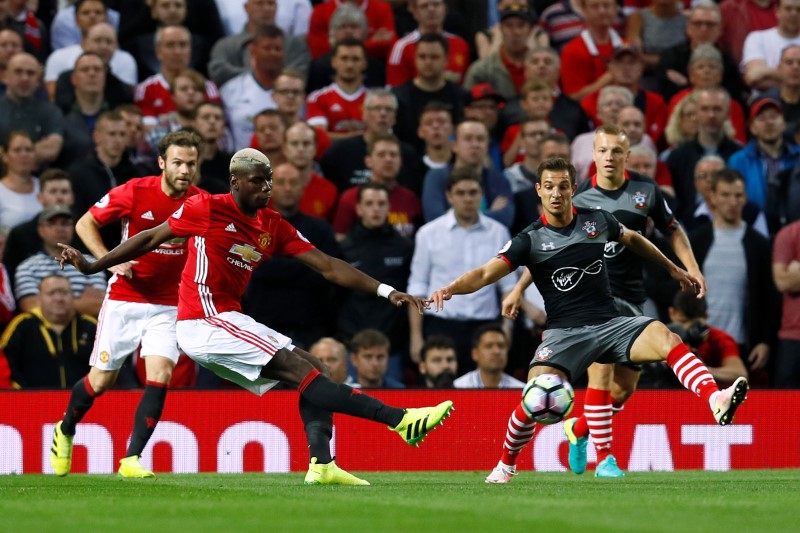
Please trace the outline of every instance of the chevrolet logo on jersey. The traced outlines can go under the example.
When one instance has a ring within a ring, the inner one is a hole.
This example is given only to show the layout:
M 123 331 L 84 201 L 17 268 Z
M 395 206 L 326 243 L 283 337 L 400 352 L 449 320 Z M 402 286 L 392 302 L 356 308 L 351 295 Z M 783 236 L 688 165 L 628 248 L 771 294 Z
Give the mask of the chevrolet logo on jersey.
M 246 245 L 234 244 L 228 252 L 240 256 L 244 261 L 248 263 L 260 261 L 263 255 L 262 253 L 258 252 L 255 248 L 248 244 Z

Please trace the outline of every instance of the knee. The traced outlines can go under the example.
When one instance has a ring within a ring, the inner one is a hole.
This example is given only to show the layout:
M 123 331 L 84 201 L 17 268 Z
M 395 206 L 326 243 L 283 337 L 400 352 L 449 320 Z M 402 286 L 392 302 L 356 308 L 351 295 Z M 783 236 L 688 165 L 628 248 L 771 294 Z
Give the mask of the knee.
M 613 401 L 620 403 L 624 403 L 632 396 L 636 389 L 636 383 L 617 384 L 615 383 L 611 390 L 611 394 Z
M 169 364 L 154 364 L 148 366 L 146 370 L 146 378 L 148 382 L 154 382 L 169 385 L 172 375 L 173 367 Z
M 95 396 L 99 396 L 108 390 L 115 382 L 116 373 L 110 372 L 101 372 L 99 373 L 90 373 L 88 377 L 90 386 L 94 392 Z

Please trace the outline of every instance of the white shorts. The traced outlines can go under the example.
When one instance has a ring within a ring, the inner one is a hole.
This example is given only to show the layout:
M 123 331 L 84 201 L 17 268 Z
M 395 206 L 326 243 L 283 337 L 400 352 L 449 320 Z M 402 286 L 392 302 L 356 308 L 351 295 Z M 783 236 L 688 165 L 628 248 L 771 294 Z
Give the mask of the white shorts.
M 96 338 L 90 361 L 90 365 L 101 370 L 111 371 L 120 369 L 124 361 L 141 346 L 141 357 L 156 355 L 170 359 L 173 363 L 177 363 L 179 355 L 175 329 L 177 318 L 177 307 L 173 306 L 106 299 L 103 303 L 98 319 Z
M 176 329 L 179 347 L 192 359 L 221 377 L 235 383 L 260 396 L 276 385 L 277 381 L 260 377 L 261 369 L 269 363 L 276 352 L 281 349 L 294 349 L 291 339 L 239 312 L 229 311 L 208 318 L 178 321 Z

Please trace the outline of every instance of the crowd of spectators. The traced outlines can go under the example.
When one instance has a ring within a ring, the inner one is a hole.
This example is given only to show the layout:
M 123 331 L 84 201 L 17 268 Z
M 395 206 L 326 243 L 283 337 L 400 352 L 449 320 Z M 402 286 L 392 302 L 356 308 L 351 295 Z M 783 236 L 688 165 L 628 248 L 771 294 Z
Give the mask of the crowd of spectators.
M 66 387 L 85 372 L 108 276 L 84 276 L 51 260 L 61 241 L 81 247 L 74 223 L 112 188 L 136 177 L 158 174 L 157 143 L 168 132 L 193 128 L 205 141 L 196 183 L 211 194 L 226 193 L 230 154 L 248 146 L 267 154 L 274 169 L 272 206 L 316 246 L 400 290 L 424 297 L 450 279 L 484 262 L 540 215 L 535 172 L 541 160 L 556 156 L 571 159 L 583 181 L 594 176 L 593 129 L 606 123 L 624 127 L 632 145 L 627 167 L 653 178 L 688 233 L 710 291 L 699 306 L 675 297 L 679 289 L 655 268 L 647 267 L 648 311 L 681 332 L 723 381 L 733 372 L 749 373 L 756 386 L 800 387 L 800 0 L 260 0 L 0 0 L 0 241 L 6 246 L 0 269 L 1 368 L 0 387 Z M 515 282 L 515 276 L 459 300 L 442 312 L 408 313 L 372 296 L 345 292 L 290 258 L 273 258 L 255 271 L 243 301 L 245 312 L 285 334 L 328 364 L 336 380 L 360 387 L 521 387 L 547 316 L 535 289 L 527 291 L 523 317 L 502 321 L 499 304 Z M 224 387 L 204 371 L 189 368 L 173 386 Z M 111 225 L 101 233 L 108 249 L 119 243 L 125 227 Z M 129 379 L 119 383 L 136 383 L 137 358 L 132 354 Z M 651 384 L 671 386 L 654 372 Z M 647 236 L 663 244 L 657 231 Z

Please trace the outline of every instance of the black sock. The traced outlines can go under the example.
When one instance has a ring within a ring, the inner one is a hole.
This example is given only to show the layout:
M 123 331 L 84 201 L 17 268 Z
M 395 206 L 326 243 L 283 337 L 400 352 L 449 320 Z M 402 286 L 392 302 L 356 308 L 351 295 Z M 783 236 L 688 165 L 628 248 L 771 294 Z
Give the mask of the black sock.
M 93 405 L 95 398 L 100 395 L 94 392 L 90 384 L 87 376 L 75 383 L 73 387 L 69 402 L 61 425 L 61 429 L 64 435 L 71 436 L 75 435 L 76 430 L 76 426 Z
M 300 385 L 299 390 L 302 395 L 315 405 L 331 411 L 380 422 L 392 427 L 398 426 L 404 415 L 404 410 L 386 405 L 380 401 L 346 385 L 336 384 L 315 370 L 308 374 Z
M 135 455 L 140 457 L 144 448 L 151 436 L 161 416 L 163 409 L 167 392 L 167 385 L 147 380 L 145 389 L 135 414 L 133 434 L 126 454 L 126 458 Z
M 317 463 L 324 464 L 330 463 L 332 460 L 330 453 L 330 441 L 332 437 L 333 413 L 315 405 L 301 394 L 299 402 L 300 415 L 303 421 L 310 453 L 310 457 L 317 457 Z

